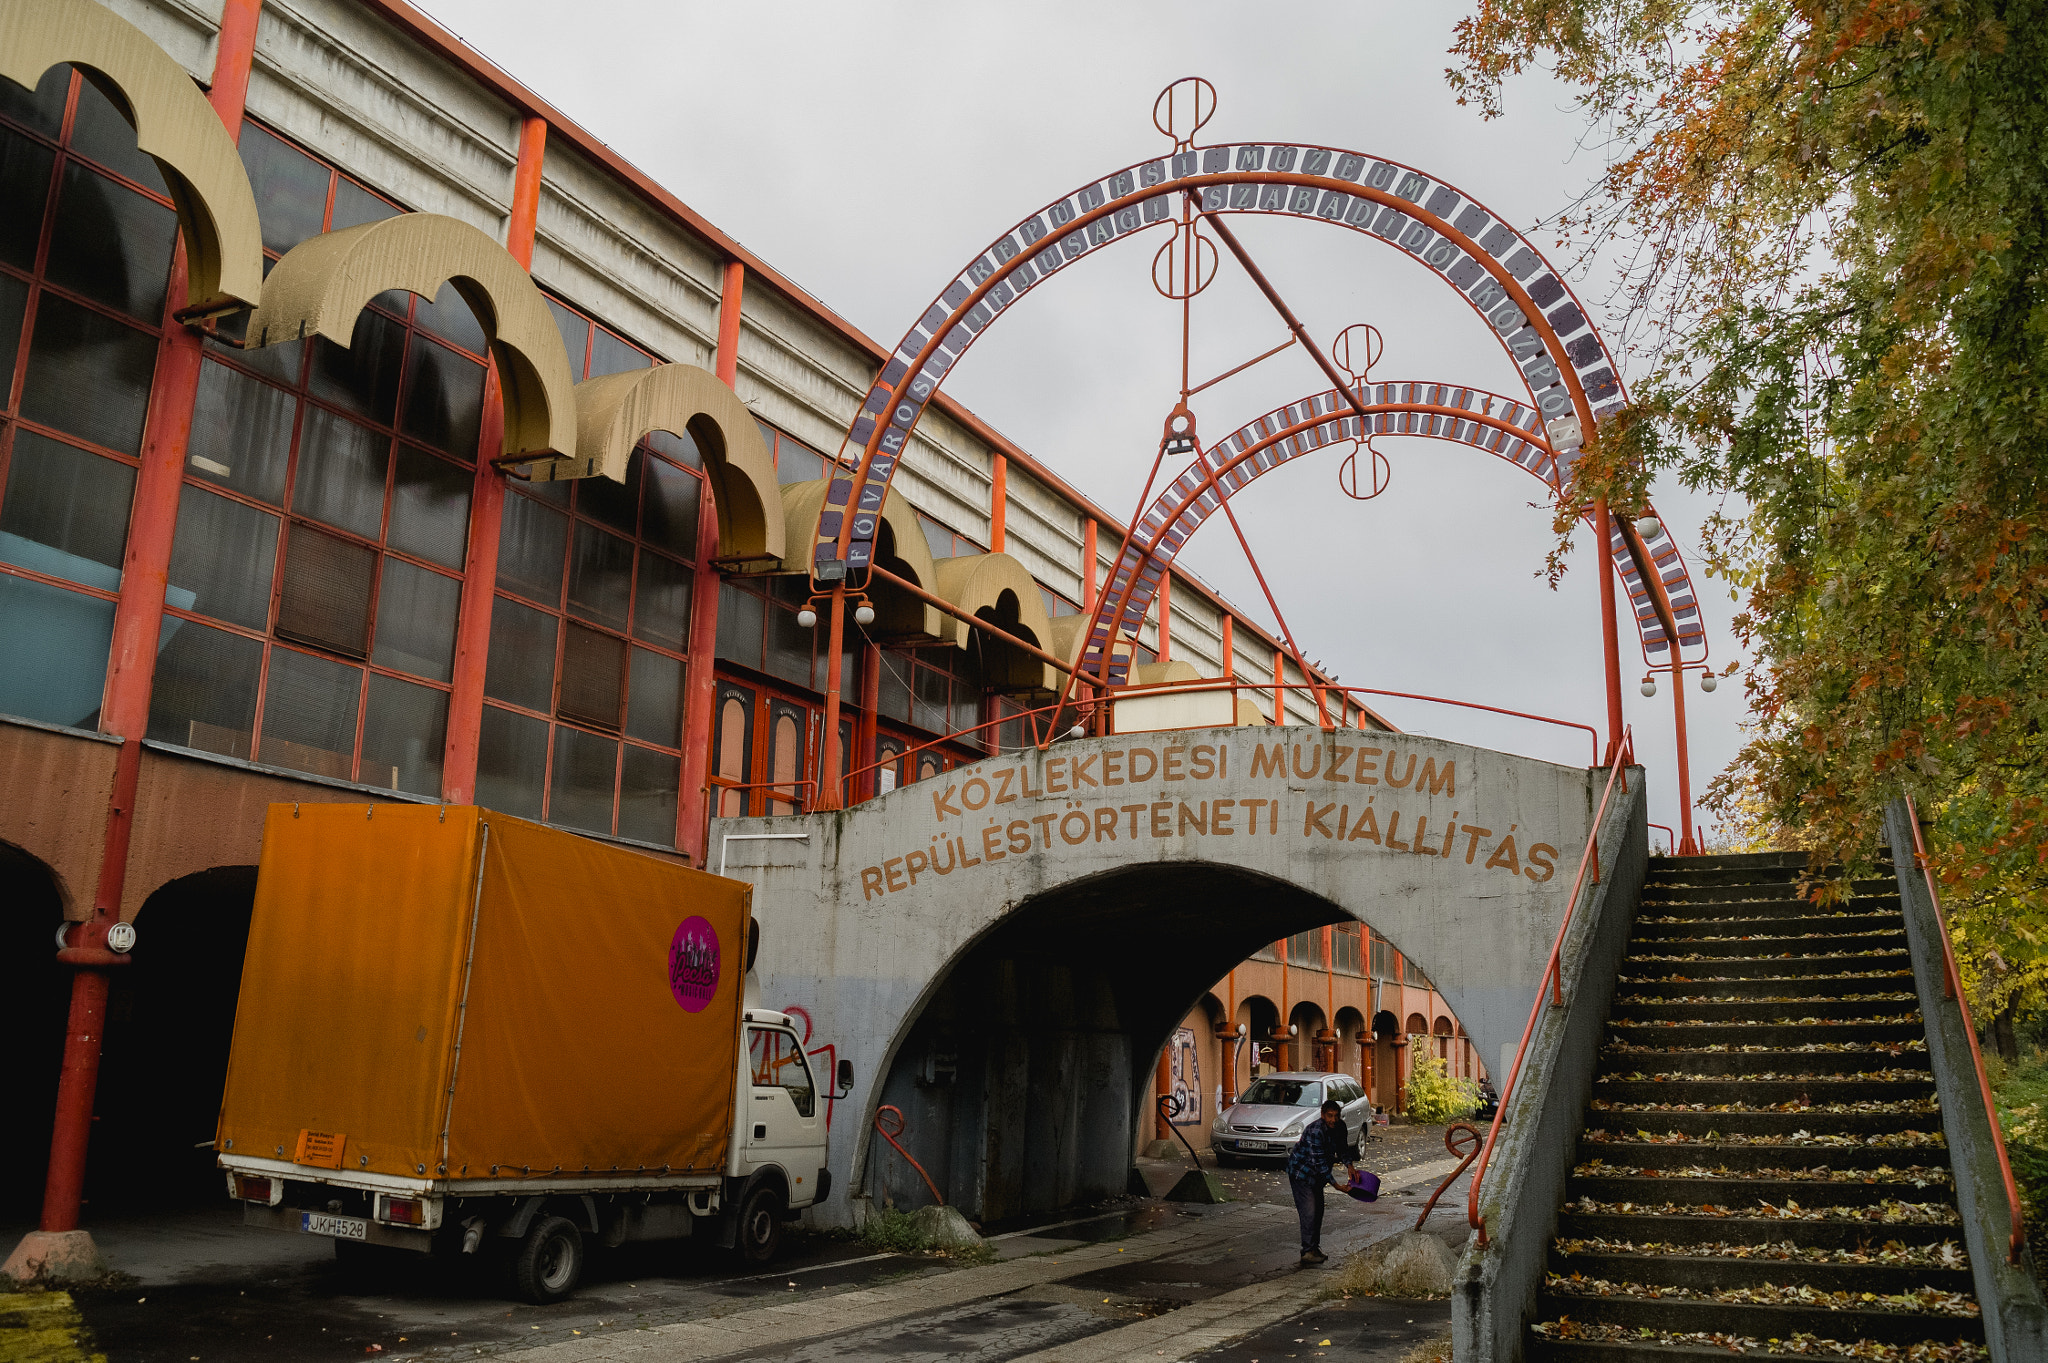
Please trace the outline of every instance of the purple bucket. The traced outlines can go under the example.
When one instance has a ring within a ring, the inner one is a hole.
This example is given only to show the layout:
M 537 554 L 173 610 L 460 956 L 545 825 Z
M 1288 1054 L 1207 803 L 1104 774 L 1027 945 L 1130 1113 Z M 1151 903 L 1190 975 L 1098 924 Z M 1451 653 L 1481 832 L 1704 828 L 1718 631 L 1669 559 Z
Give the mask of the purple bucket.
M 1380 1188 L 1380 1178 L 1375 1174 L 1362 1170 L 1357 1171 L 1348 1185 L 1340 1185 L 1341 1189 L 1350 1197 L 1361 1202 L 1376 1202 Z

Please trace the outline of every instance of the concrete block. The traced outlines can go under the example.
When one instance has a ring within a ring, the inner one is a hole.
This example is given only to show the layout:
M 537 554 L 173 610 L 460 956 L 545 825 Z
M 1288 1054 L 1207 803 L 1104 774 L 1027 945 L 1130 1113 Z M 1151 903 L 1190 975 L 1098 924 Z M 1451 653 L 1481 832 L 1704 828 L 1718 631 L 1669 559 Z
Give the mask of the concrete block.
M 1408 1230 L 1369 1245 L 1345 1264 L 1343 1279 L 1346 1288 L 1371 1290 L 1387 1296 L 1406 1297 L 1444 1296 L 1449 1294 L 1459 1257 L 1437 1234 Z
M 1166 1195 L 1165 1200 L 1179 1202 L 1214 1204 L 1231 1200 L 1229 1193 L 1214 1174 L 1205 1170 L 1189 1170 Z
M 1147 1143 L 1142 1153 L 1142 1158 L 1158 1160 L 1175 1158 L 1180 1148 L 1172 1138 L 1159 1138 Z
M 59 1232 L 34 1231 L 24 1236 L 0 1268 L 0 1273 L 17 1282 L 60 1283 L 86 1282 L 105 1277 L 111 1270 L 100 1254 L 89 1232 L 82 1230 Z
M 983 1243 L 958 1210 L 949 1206 L 930 1205 L 917 1210 L 910 1218 L 914 1229 L 929 1240 L 934 1247 L 946 1249 L 973 1248 Z

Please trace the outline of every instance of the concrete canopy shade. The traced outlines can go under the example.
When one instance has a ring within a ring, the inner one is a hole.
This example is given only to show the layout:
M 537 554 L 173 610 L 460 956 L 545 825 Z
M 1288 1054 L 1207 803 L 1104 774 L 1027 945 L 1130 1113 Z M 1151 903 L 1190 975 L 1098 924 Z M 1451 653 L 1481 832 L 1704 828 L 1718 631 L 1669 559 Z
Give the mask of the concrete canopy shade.
M 664 364 L 590 379 L 575 386 L 577 437 L 574 465 L 537 471 L 537 478 L 598 474 L 623 482 L 631 451 L 651 431 L 689 435 L 697 443 L 712 492 L 719 531 L 718 556 L 726 559 L 781 560 L 785 542 L 782 500 L 772 463 L 753 417 L 728 386 L 698 366 Z
M 935 593 L 969 614 L 980 615 L 1012 634 L 1022 636 L 1051 652 L 1052 630 L 1038 585 L 1019 560 L 999 552 L 935 559 Z M 1051 666 L 1017 651 L 992 655 L 998 661 L 989 668 L 989 685 L 1058 691 L 1061 680 Z M 943 622 L 941 636 L 965 650 L 969 645 L 970 626 L 948 616 Z
M 136 131 L 138 147 L 157 161 L 176 210 L 186 247 L 187 301 L 254 304 L 264 289 L 260 225 L 252 191 L 234 142 L 211 105 L 181 65 L 138 29 L 93 0 L 0 0 L 0 74 L 32 91 L 51 66 L 73 64 L 121 111 Z
M 1089 614 L 1076 614 L 1051 618 L 1049 622 L 1051 642 L 1046 646 L 1047 650 L 1065 659 L 1072 666 L 1078 668 L 1088 626 L 1092 618 Z M 1111 642 L 1114 656 L 1128 670 L 1131 657 L 1130 640 L 1120 636 Z
M 251 348 L 284 343 L 315 333 L 347 348 L 359 315 L 372 298 L 396 287 L 432 300 L 444 282 L 454 285 L 489 338 L 502 389 L 504 415 L 503 456 L 576 454 L 576 403 L 564 345 L 545 300 L 525 270 L 500 244 L 474 227 L 444 215 L 412 213 L 312 237 L 287 253 L 273 268 L 247 328 Z
M 936 592 L 934 562 L 914 511 L 892 489 L 884 496 L 875 562 L 884 568 L 930 591 Z M 882 581 L 871 582 L 868 595 L 878 617 L 867 631 L 879 637 L 923 636 L 941 638 L 947 618 L 939 610 Z M 784 516 L 785 544 L 807 544 L 822 510 L 829 479 L 785 485 L 781 491 Z M 785 564 L 785 571 L 804 571 L 806 564 Z

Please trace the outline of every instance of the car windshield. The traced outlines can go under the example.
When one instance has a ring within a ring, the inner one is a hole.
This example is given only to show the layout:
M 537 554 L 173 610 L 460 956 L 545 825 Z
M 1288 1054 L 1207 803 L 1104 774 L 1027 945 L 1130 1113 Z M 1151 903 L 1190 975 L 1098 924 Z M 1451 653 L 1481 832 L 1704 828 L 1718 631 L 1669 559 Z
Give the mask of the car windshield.
M 1245 1104 L 1294 1107 L 1319 1107 L 1323 1099 L 1321 1082 L 1264 1078 L 1254 1082 L 1239 1101 Z

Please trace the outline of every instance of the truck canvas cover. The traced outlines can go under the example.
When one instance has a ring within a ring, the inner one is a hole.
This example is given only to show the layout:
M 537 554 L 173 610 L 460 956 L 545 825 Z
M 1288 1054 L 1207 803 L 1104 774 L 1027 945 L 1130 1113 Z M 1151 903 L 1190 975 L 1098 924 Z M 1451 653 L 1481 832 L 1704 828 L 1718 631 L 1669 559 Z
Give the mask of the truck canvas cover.
M 293 1160 L 339 1171 L 443 1180 L 615 1176 L 628 1185 L 720 1172 L 731 1126 L 751 887 L 656 858 L 469 806 L 280 804 L 269 807 L 216 1148 L 236 1156 Z

